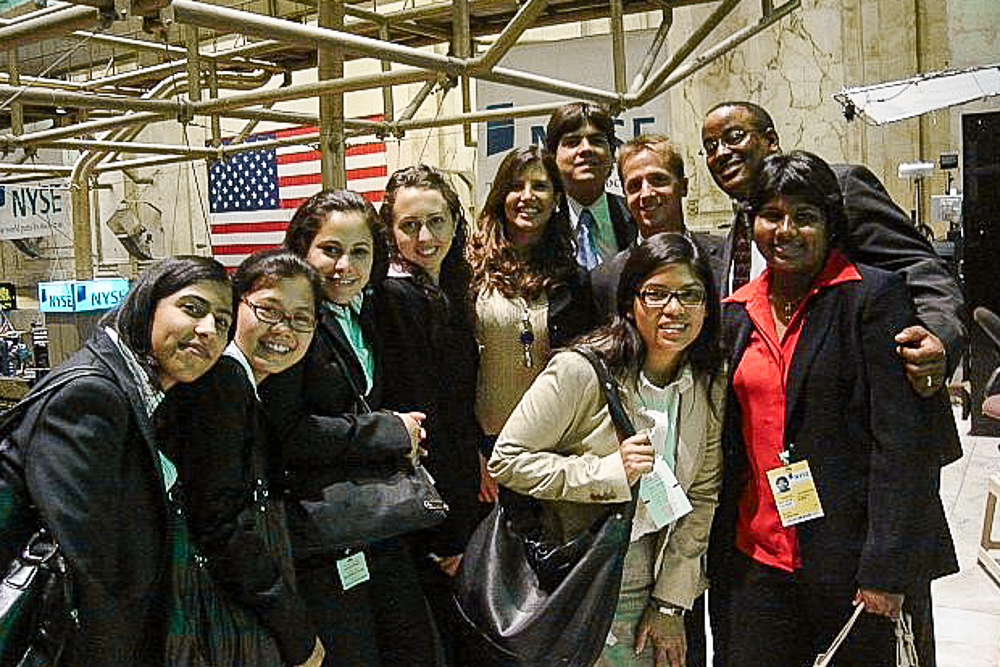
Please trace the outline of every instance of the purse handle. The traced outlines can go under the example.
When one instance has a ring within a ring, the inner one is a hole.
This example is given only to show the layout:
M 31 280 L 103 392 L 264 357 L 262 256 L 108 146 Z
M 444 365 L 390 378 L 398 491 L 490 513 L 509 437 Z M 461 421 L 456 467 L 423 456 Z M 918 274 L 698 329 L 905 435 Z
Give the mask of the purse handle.
M 582 346 L 571 348 L 586 358 L 594 368 L 603 392 L 613 424 L 620 439 L 624 440 L 636 434 L 636 430 L 622 403 L 620 396 L 620 388 L 617 381 L 611 374 L 603 358 L 591 348 Z

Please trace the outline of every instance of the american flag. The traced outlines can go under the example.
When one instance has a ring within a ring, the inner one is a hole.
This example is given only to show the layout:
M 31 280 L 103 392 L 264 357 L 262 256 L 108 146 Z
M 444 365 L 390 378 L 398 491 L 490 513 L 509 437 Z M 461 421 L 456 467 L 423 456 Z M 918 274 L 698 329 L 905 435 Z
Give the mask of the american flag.
M 283 240 L 285 230 L 297 207 L 321 189 L 321 153 L 309 145 L 294 145 L 235 154 L 223 161 L 216 161 L 209 169 L 210 224 L 212 255 L 226 267 L 236 267 L 242 260 L 255 251 L 280 245 Z M 387 178 L 386 145 L 382 140 L 363 140 L 346 145 L 347 187 L 360 193 L 374 203 L 381 202 Z M 315 127 L 302 126 L 273 132 L 250 135 L 247 141 L 283 138 L 317 132 Z

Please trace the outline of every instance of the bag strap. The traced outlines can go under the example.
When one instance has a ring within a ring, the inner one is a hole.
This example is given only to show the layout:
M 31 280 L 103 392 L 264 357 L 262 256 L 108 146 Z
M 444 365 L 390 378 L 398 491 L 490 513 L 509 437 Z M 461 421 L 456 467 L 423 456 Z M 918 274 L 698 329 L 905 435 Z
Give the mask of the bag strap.
M 636 430 L 622 403 L 620 396 L 620 388 L 617 381 L 611 374 L 603 358 L 591 348 L 580 346 L 571 348 L 586 358 L 594 368 L 606 400 L 613 423 L 620 439 L 624 440 L 636 434 Z
M 827 667 L 831 662 L 836 652 L 847 637 L 860 615 L 865 610 L 865 605 L 862 600 L 856 607 L 852 615 L 837 635 L 827 651 L 818 655 L 813 667 Z

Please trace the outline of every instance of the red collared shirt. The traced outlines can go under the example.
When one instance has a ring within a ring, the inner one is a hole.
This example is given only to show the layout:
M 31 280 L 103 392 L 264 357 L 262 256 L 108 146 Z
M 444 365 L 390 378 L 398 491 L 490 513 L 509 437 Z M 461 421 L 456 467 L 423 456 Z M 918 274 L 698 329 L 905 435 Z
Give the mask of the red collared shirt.
M 736 545 L 741 551 L 759 562 L 787 571 L 801 567 L 796 528 L 782 526 L 765 472 L 782 465 L 779 455 L 785 448 L 785 418 L 787 377 L 811 298 L 822 289 L 841 283 L 862 279 L 857 270 L 838 250 L 832 250 L 823 269 L 794 314 L 783 336 L 779 341 L 768 297 L 771 272 L 768 270 L 727 298 L 726 302 L 744 303 L 753 326 L 747 347 L 733 376 L 734 389 L 742 411 L 742 431 L 750 467 L 749 480 L 739 499 Z

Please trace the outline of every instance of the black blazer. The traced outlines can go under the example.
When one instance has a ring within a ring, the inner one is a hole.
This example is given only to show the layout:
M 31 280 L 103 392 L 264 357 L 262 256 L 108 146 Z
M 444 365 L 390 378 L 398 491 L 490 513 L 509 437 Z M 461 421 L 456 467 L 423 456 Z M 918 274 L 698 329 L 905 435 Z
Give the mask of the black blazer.
M 916 319 L 902 279 L 894 274 L 860 265 L 862 279 L 825 288 L 811 299 L 787 380 L 785 440 L 793 461 L 808 459 L 826 516 L 798 525 L 803 575 L 808 581 L 865 586 L 893 592 L 905 592 L 918 583 L 957 571 L 957 562 L 939 494 L 940 458 L 936 444 L 947 430 L 957 437 L 949 405 L 942 393 L 923 400 L 912 390 L 896 354 L 893 335 Z M 749 469 L 742 433 L 742 413 L 731 380 L 723 435 L 724 480 L 712 535 L 709 560 L 712 577 L 724 576 L 735 548 L 737 500 L 746 483 Z M 724 303 L 722 340 L 727 344 L 730 369 L 737 369 L 753 328 L 743 303 Z
M 441 290 L 434 286 L 420 284 L 409 276 L 387 278 L 383 283 L 376 306 L 382 333 L 384 366 L 387 370 L 383 393 L 383 406 L 405 412 L 416 410 L 428 415 L 423 425 L 427 435 L 424 446 L 429 453 L 424 461 L 450 511 L 444 523 L 420 535 L 414 542 L 421 553 L 432 552 L 440 556 L 451 556 L 462 552 L 479 519 L 478 493 L 480 486 L 478 450 L 483 436 L 474 412 L 479 355 L 474 329 L 466 303 L 451 304 Z
M 251 457 L 263 462 L 269 481 L 276 471 L 272 469 L 272 448 L 279 449 L 243 366 L 235 359 L 224 355 L 210 371 L 193 383 L 175 388 L 157 412 L 157 425 L 165 451 L 177 467 L 189 531 L 206 559 L 213 578 L 236 602 L 254 611 L 279 645 L 284 663 L 301 664 L 311 655 L 316 634 L 309 622 L 305 606 L 296 593 L 283 512 L 269 511 L 271 535 L 263 535 L 254 524 L 244 525 L 239 514 L 251 502 L 255 483 Z
M 153 431 L 137 387 L 117 347 L 100 326 L 82 349 L 52 372 L 42 385 L 75 366 L 97 366 L 102 374 L 82 377 L 69 383 L 29 408 L 12 438 L 25 464 L 25 475 L 29 494 L 68 560 L 75 587 L 81 630 L 71 636 L 67 660 L 72 664 L 113 667 L 124 665 L 157 665 L 163 663 L 169 558 L 166 529 L 166 493 Z
M 947 354 L 948 373 L 953 372 L 964 350 L 967 340 L 965 303 L 961 289 L 945 263 L 936 253 L 930 243 L 916 231 L 908 215 L 895 204 L 877 177 L 864 166 L 848 164 L 830 165 L 837 176 L 843 195 L 848 220 L 849 236 L 847 247 L 852 260 L 898 273 L 904 278 L 915 305 L 919 321 L 941 339 Z M 740 223 L 741 214 L 737 214 L 724 246 L 721 261 L 725 271 L 718 276 L 721 295 L 728 295 L 729 273 L 731 268 L 735 226 Z
M 409 435 L 400 419 L 390 413 L 378 411 L 382 385 L 381 336 L 374 320 L 373 295 L 367 294 L 361 316 L 362 326 L 374 349 L 375 360 L 374 386 L 366 401 L 374 412 L 365 415 L 359 410 L 356 389 L 364 386 L 363 371 L 333 315 L 321 311 L 316 333 L 304 359 L 285 372 L 269 376 L 258 388 L 264 407 L 281 440 L 282 485 L 289 498 L 313 498 L 326 485 L 349 478 L 357 470 L 371 471 L 371 466 L 396 469 L 403 465 L 411 447 Z M 289 521 L 294 524 L 293 511 L 290 507 Z

